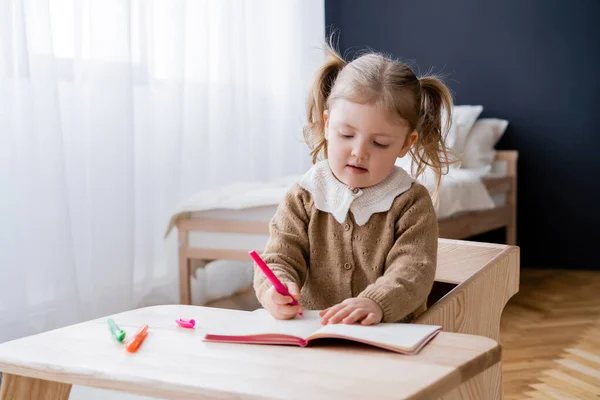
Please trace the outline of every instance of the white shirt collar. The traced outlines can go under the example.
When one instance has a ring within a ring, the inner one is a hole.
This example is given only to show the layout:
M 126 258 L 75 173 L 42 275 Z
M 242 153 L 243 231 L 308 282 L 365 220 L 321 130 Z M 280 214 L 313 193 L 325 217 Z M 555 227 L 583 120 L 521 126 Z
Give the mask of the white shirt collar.
M 374 213 L 388 211 L 396 197 L 410 188 L 414 179 L 402 168 L 394 166 L 391 174 L 378 184 L 367 188 L 352 188 L 337 180 L 331 170 L 327 159 L 314 164 L 304 175 L 298 184 L 310 192 L 314 200 L 315 207 L 321 211 L 331 213 L 339 223 L 343 223 L 346 219 L 348 212 L 351 211 L 357 224 L 364 225 Z

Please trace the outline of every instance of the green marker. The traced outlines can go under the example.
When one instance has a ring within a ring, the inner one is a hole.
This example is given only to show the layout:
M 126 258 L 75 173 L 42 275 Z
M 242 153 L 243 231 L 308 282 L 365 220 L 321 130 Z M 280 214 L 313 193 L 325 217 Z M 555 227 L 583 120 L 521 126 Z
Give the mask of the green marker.
M 117 341 L 122 342 L 126 335 L 125 331 L 121 330 L 112 319 L 108 319 L 108 324 L 111 332 L 113 336 Z

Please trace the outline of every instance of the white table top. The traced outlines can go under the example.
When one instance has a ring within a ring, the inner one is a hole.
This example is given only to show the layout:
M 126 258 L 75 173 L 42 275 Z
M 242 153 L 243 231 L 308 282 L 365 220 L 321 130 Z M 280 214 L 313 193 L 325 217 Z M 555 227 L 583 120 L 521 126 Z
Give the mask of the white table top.
M 327 398 L 434 398 L 459 385 L 500 360 L 500 348 L 496 341 L 483 337 L 441 332 L 416 356 L 406 356 L 368 346 L 339 341 L 313 344 L 305 348 L 290 346 L 208 343 L 202 341 L 203 327 L 218 323 L 226 315 L 230 319 L 236 312 L 204 307 L 174 305 L 143 308 L 111 316 L 130 338 L 142 324 L 149 324 L 148 336 L 136 354 L 129 353 L 109 334 L 107 317 L 0 344 L 0 371 L 46 380 L 120 390 L 144 395 L 173 398 Z M 196 330 L 179 328 L 174 321 L 179 318 L 196 319 Z

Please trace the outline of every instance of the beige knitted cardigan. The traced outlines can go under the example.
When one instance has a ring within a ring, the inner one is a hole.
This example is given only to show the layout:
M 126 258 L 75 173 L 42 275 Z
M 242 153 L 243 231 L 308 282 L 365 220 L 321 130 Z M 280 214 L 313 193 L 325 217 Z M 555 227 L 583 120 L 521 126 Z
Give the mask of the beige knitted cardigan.
M 265 261 L 282 282 L 295 282 L 301 289 L 300 303 L 307 309 L 321 310 L 353 297 L 364 297 L 375 301 L 383 311 L 383 322 L 410 321 L 426 309 L 426 302 L 434 281 L 437 257 L 438 235 L 438 223 L 430 195 L 424 186 L 413 181 L 397 166 L 391 176 L 378 185 L 365 189 L 351 188 L 334 179 L 327 165 L 322 162 L 311 169 L 300 182 L 289 190 L 270 223 L 270 237 L 262 256 Z M 271 285 L 259 268 L 255 266 L 254 287 L 259 301 Z M 361 197 L 365 199 L 360 207 L 353 207 Z

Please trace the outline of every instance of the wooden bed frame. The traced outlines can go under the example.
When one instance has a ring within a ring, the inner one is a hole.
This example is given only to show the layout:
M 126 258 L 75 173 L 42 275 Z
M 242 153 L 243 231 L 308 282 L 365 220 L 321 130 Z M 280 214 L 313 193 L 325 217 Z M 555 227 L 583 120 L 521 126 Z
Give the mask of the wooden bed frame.
M 507 172 L 506 176 L 499 178 L 484 178 L 483 181 L 490 195 L 501 194 L 506 194 L 507 198 L 506 205 L 488 210 L 472 212 L 446 218 L 439 221 L 440 238 L 463 239 L 499 228 L 505 227 L 506 231 L 506 236 L 505 243 L 509 245 L 516 245 L 516 218 L 517 196 L 517 169 L 518 151 L 498 151 L 496 154 L 496 161 L 506 161 Z

